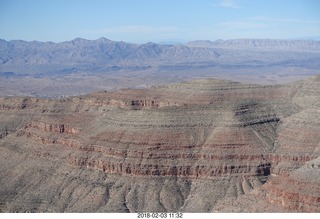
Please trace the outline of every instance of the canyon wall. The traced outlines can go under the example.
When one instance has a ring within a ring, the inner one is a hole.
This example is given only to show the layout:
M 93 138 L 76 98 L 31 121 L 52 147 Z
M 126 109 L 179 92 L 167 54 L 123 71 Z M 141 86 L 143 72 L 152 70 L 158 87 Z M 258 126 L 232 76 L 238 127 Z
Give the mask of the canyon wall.
M 61 99 L 22 98 L 0 98 L 0 104 L 0 186 L 0 212 L 133 212 L 150 211 L 171 212 L 175 211 L 190 212 L 320 212 L 320 176 L 319 171 L 320 143 L 319 124 L 320 83 L 319 76 L 291 84 L 271 86 L 247 84 L 212 79 L 198 80 L 147 89 L 121 90 L 114 92 L 103 92 L 87 95 Z

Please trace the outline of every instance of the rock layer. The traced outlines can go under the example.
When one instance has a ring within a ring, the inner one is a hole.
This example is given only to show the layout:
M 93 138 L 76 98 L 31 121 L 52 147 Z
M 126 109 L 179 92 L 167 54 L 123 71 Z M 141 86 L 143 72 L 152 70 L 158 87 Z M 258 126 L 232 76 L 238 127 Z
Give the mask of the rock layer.
M 115 92 L 104 92 L 58 100 L 30 98 L 0 98 L 1 135 L 0 142 L 0 212 L 78 212 L 137 212 L 141 211 L 226 212 L 253 212 L 273 211 L 284 212 L 291 211 L 320 212 L 319 195 L 320 178 L 318 161 L 320 156 L 319 112 L 320 86 L 319 76 L 299 82 L 286 85 L 268 86 L 256 85 L 209 79 L 176 84 L 148 89 L 122 90 Z

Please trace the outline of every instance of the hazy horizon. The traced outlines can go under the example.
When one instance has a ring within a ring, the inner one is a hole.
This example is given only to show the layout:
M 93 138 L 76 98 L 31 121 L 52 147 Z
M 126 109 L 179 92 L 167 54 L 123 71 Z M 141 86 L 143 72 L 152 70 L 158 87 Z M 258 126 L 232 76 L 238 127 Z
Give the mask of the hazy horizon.
M 182 40 L 176 39 L 171 39 L 156 41 L 138 41 L 140 42 L 127 41 L 111 39 L 106 36 L 102 36 L 95 39 L 89 39 L 81 37 L 76 37 L 74 38 L 61 41 L 53 41 L 47 40 L 49 41 L 39 40 L 35 40 L 15 39 L 11 39 L 9 40 L 0 38 L 0 40 L 4 40 L 8 42 L 13 41 L 37 42 L 46 43 L 57 43 L 70 42 L 75 40 L 80 39 L 91 41 L 95 41 L 103 38 L 111 41 L 118 42 L 122 41 L 123 42 L 131 44 L 145 44 L 149 43 L 164 44 L 162 45 L 169 44 L 173 44 L 171 45 L 180 44 L 185 44 L 196 41 L 208 41 L 213 42 L 221 40 L 223 41 L 240 40 L 247 40 L 245 39 L 252 40 L 285 40 L 292 41 L 307 40 L 305 41 L 311 40 L 316 41 L 320 41 L 320 36 L 300 38 L 289 39 L 281 38 L 250 38 L 246 37 L 242 38 L 219 39 L 212 39 L 214 40 L 208 39 L 200 39 L 186 40 L 180 39 Z
M 195 40 L 206 40 L 250 38 L 267 39 L 320 39 L 320 2 L 316 0 L 253 1 L 245 0 L 226 0 L 174 1 L 146 1 L 142 0 L 132 1 L 120 0 L 115 2 L 96 0 L 97 1 L 72 0 L 66 1 L 62 0 L 50 1 L 31 0 L 27 1 L 15 0 L 0 0 L 0 38 L 5 40 L 46 41 L 58 42 L 69 41 L 78 37 L 90 40 L 94 40 L 103 37 L 116 41 L 123 41 L 133 43 L 139 43 L 154 42 L 158 43 L 170 41 L 182 43 Z

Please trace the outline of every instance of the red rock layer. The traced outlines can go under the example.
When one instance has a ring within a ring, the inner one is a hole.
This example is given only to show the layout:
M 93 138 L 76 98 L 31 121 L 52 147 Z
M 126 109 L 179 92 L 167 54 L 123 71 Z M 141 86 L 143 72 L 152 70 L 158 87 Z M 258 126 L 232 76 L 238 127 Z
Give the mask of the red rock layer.
M 266 199 L 272 203 L 277 205 L 281 205 L 293 211 L 312 212 L 319 212 L 320 208 L 320 187 L 319 183 L 311 182 L 304 182 L 300 180 L 296 180 L 289 177 L 283 177 L 279 178 L 275 178 L 269 181 L 264 187 L 266 191 Z
M 244 85 L 232 82 L 212 80 L 199 80 L 182 84 L 177 84 L 145 90 L 123 90 L 111 93 L 106 92 L 58 100 L 49 100 L 33 98 L 0 99 L 0 117 L 4 122 L 1 130 L 13 130 L 7 135 L 2 135 L 2 139 L 8 138 L 21 143 L 18 150 L 33 156 L 59 160 L 73 166 L 121 176 L 168 177 L 172 176 L 194 180 L 253 177 L 257 177 L 265 180 L 271 178 L 263 187 L 266 199 L 273 203 L 280 204 L 294 211 L 319 211 L 319 194 L 314 192 L 319 186 L 320 182 L 305 181 L 294 177 L 293 172 L 301 170 L 308 161 L 312 161 L 320 156 L 320 142 L 317 97 L 317 91 L 305 107 L 301 98 L 302 94 L 313 92 L 301 89 L 301 84 L 277 86 Z M 314 189 L 299 192 L 305 185 L 313 185 Z M 293 189 L 286 189 L 285 185 L 291 185 Z M 316 82 L 312 89 L 317 90 Z

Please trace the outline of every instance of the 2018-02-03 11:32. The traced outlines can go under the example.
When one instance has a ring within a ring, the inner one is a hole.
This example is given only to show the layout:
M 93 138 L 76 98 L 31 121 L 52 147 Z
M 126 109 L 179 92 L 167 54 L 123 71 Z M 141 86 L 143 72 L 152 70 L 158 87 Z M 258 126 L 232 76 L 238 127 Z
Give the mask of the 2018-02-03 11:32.
M 183 218 L 183 213 L 137 213 L 137 218 Z

